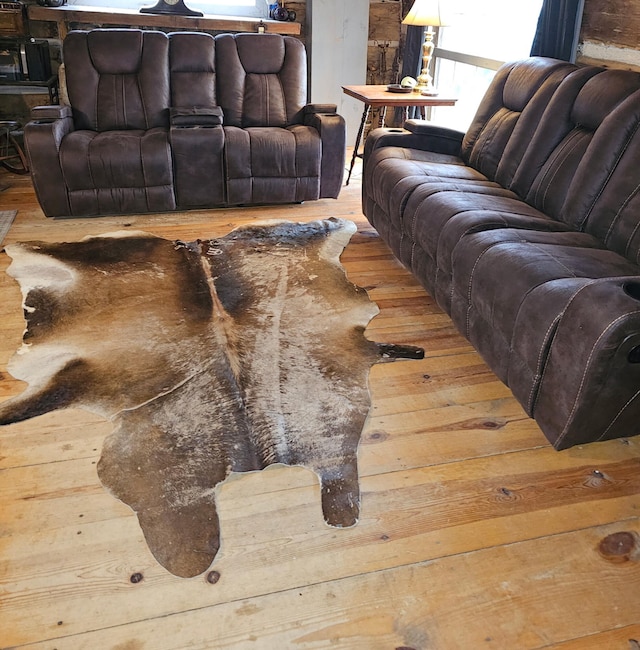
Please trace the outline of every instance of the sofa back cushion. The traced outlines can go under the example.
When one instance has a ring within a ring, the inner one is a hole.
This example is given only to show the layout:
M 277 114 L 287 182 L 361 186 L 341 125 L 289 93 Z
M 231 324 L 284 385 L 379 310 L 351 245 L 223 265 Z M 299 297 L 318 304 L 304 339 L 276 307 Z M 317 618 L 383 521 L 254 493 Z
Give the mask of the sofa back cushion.
M 168 38 L 164 33 L 127 29 L 98 29 L 89 31 L 71 31 L 64 40 L 63 49 L 68 96 L 73 110 L 74 122 L 77 129 L 99 131 L 136 129 L 143 130 L 168 125 L 169 91 Z
M 640 74 L 630 71 L 589 68 L 597 73 L 586 80 L 573 102 L 565 102 L 560 91 L 550 104 L 531 143 L 530 150 L 538 160 L 544 158 L 544 165 L 531 164 L 530 169 L 539 169 L 526 196 L 527 202 L 549 215 L 565 223 L 573 229 L 591 232 L 610 247 L 612 229 L 620 226 L 620 211 L 630 198 L 630 193 L 637 191 L 638 179 L 637 171 L 640 167 L 637 139 L 640 89 Z M 554 131 L 559 136 L 564 129 L 565 134 L 554 143 L 551 135 Z M 623 252 L 618 245 L 613 245 L 614 249 Z
M 296 38 L 274 34 L 225 34 L 216 36 L 217 99 L 224 112 L 224 122 L 226 126 L 249 127 L 266 126 L 281 127 L 303 122 L 303 107 L 307 100 L 306 58 L 303 44 Z
M 577 67 L 564 61 L 539 57 L 535 57 L 522 61 L 506 64 L 499 69 L 489 87 L 463 140 L 461 156 L 465 162 L 492 180 L 496 180 L 507 188 L 526 150 L 538 122 L 555 90 L 563 79 Z
M 575 227 L 594 235 L 609 248 L 625 256 L 636 264 L 640 263 L 640 85 L 638 90 L 632 93 L 605 117 L 590 144 L 569 188 L 563 208 L 563 220 Z M 626 72 L 636 77 L 636 83 L 640 84 L 640 73 Z
M 554 93 L 548 104 L 547 108 L 529 135 L 529 144 L 512 178 L 509 188 L 525 199 L 541 175 L 540 173 L 556 150 L 560 151 L 564 150 L 566 155 L 579 158 L 583 154 L 589 135 L 588 131 L 576 130 L 575 118 L 573 114 L 576 101 L 584 86 L 591 78 L 602 72 L 602 68 L 587 66 L 573 72 L 565 78 Z M 567 148 L 566 143 L 574 143 Z M 578 143 L 583 138 L 583 144 Z
M 169 35 L 170 46 L 169 55 L 170 68 L 171 102 L 171 107 L 211 107 L 217 105 L 216 94 L 215 44 L 214 37 L 206 33 L 186 32 L 177 32 Z

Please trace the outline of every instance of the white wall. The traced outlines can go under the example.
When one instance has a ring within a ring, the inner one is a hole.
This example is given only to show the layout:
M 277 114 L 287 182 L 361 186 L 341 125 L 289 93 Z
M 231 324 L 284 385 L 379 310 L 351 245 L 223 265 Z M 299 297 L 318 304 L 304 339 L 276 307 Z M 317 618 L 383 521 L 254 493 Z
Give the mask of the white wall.
M 369 12 L 369 0 L 307 0 L 307 23 L 309 30 L 307 41 L 310 63 L 310 97 L 312 102 L 337 104 L 339 113 L 344 117 L 347 123 L 347 144 L 354 144 L 364 107 L 362 103 L 347 96 L 342 92 L 342 85 L 361 85 L 366 83 L 367 54 Z

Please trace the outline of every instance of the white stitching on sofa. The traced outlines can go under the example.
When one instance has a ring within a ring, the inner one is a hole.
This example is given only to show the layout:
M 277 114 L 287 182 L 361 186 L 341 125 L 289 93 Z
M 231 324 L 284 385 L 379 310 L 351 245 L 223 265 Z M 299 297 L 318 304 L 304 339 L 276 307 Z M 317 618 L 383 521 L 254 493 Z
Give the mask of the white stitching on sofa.
M 495 247 L 505 243 L 513 243 L 515 242 L 508 242 L 500 241 L 498 242 L 493 242 L 484 250 L 480 254 L 476 260 L 471 271 L 468 284 L 467 299 L 468 304 L 467 309 L 466 323 L 465 327 L 466 337 L 469 338 L 469 324 L 471 308 L 471 299 L 472 287 L 474 276 L 477 266 L 486 253 L 487 253 Z M 521 239 L 520 242 L 516 241 L 515 243 L 523 243 Z
M 542 364 L 543 350 L 551 332 L 562 317 L 566 311 L 566 307 L 561 313 L 557 315 L 548 328 L 543 338 L 542 345 L 540 348 L 536 365 L 536 370 L 527 401 L 527 409 L 533 414 L 534 405 L 537 403 L 538 388 L 544 374 L 544 368 L 541 368 Z M 513 352 L 513 348 L 511 345 L 510 350 L 510 357 Z M 536 394 L 534 399 L 534 393 Z
M 578 135 L 584 132 L 575 127 L 574 129 L 564 142 L 557 156 L 554 157 L 553 162 L 546 171 L 540 184 L 536 192 L 536 201 L 537 203 L 543 183 L 547 181 L 547 177 L 550 176 L 543 192 L 541 199 L 543 207 L 552 184 L 559 171 L 563 168 L 565 162 L 572 152 L 582 140 Z
M 611 177 L 615 171 L 622 157 L 628 148 L 631 140 L 637 132 L 640 125 L 640 123 L 636 123 L 636 126 L 632 134 L 628 137 L 624 146 L 621 150 L 605 181 L 601 184 L 600 190 L 594 199 L 589 209 L 586 213 L 584 218 L 580 223 L 580 229 L 583 229 L 584 225 L 608 183 Z M 613 226 L 613 221 L 610 228 L 610 229 L 605 237 L 605 245 L 610 231 Z M 619 213 L 615 215 L 617 219 Z
M 620 321 L 634 314 L 639 314 L 640 310 L 636 310 L 636 311 L 623 314 L 610 323 L 603 331 L 595 342 L 588 357 L 578 391 L 576 395 L 572 409 L 566 420 L 563 430 L 558 437 L 557 441 L 561 441 L 565 436 L 570 421 L 576 410 L 580 395 L 583 389 L 588 368 L 590 364 L 596 347 L 599 342 L 605 335 L 608 331 Z
M 539 382 L 531 387 L 528 403 L 531 413 L 533 413 L 538 401 L 539 393 L 539 388 L 546 373 L 547 364 L 541 369 L 542 363 L 543 349 L 541 346 L 536 367 L 536 372 L 535 377 L 539 377 Z M 583 290 L 600 281 L 598 280 L 591 280 L 578 289 L 566 304 L 563 309 L 552 322 L 545 334 L 543 341 L 546 341 L 550 331 L 555 327 L 553 326 L 562 319 L 572 303 Z M 532 395 L 536 386 L 538 390 L 535 399 L 532 399 Z
M 608 426 L 600 437 L 595 440 L 600 441 L 604 439 L 608 432 L 619 417 L 623 412 L 640 394 L 640 390 L 638 390 L 625 404 L 618 412 L 614 418 L 613 418 Z
M 470 159 L 471 165 L 479 171 L 483 161 L 481 160 L 483 156 L 485 149 L 491 145 L 500 128 L 509 116 L 516 114 L 520 115 L 522 113 L 507 108 L 504 104 L 493 114 L 493 118 L 502 108 L 506 111 L 498 117 L 490 132 L 482 143 L 477 154 Z M 482 133 L 487 128 L 485 124 Z M 508 142 L 511 138 L 512 132 L 509 137 Z M 489 125 L 491 118 L 487 122 Z
M 612 220 L 604 239 L 605 244 L 607 244 L 617 221 L 626 207 L 637 194 L 640 189 L 640 183 L 630 193 L 622 204 Z M 627 254 L 634 234 L 636 233 L 640 223 L 637 223 L 625 247 L 625 255 Z

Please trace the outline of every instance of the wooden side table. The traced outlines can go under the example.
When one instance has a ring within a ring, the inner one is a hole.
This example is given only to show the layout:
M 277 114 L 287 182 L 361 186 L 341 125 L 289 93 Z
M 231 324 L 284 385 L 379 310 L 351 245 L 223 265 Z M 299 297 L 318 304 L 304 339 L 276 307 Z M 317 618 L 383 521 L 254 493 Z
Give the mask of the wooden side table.
M 381 107 L 379 122 L 381 128 L 384 124 L 387 107 L 400 107 L 404 109 L 404 115 L 406 120 L 409 107 L 419 107 L 424 118 L 424 107 L 454 106 L 458 99 L 445 96 L 424 96 L 418 93 L 395 93 L 388 90 L 386 85 L 355 85 L 342 87 L 344 93 L 364 103 L 364 109 L 356 140 L 346 183 L 348 186 L 356 158 L 361 155 L 358 153 L 366 123 L 372 107 Z

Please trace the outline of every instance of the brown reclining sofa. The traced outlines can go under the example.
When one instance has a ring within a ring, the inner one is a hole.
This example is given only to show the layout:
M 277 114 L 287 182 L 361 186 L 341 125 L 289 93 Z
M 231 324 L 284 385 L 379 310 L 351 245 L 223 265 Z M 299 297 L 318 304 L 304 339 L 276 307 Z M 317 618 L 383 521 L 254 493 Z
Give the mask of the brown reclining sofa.
M 166 33 L 131 29 L 100 29 L 69 32 L 62 45 L 69 105 L 36 107 L 25 130 L 25 142 L 37 197 L 46 216 L 58 217 L 142 213 L 264 203 L 290 203 L 338 196 L 343 178 L 345 147 L 345 124 L 334 105 L 308 105 L 305 46 L 297 39 L 275 34 L 223 34 L 213 37 L 205 33 Z
M 504 65 L 497 73 L 466 134 L 418 121 L 407 121 L 403 130 L 378 129 L 366 140 L 363 179 L 363 212 L 398 258 L 413 273 L 511 391 L 556 448 L 640 434 L 640 73 L 579 66 L 542 57 Z

